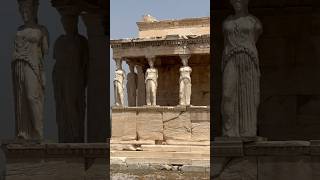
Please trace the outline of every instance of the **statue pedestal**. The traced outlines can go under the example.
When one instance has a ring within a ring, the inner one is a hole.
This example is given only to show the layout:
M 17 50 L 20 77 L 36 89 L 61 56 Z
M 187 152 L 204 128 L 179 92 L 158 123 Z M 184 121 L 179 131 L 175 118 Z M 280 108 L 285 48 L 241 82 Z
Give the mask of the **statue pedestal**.
M 201 166 L 201 168 L 205 168 L 209 166 L 210 158 L 210 111 L 209 107 L 162 106 L 144 106 L 140 107 L 112 107 L 112 134 L 110 147 L 111 157 L 116 163 L 121 158 L 126 157 L 126 163 L 134 162 L 144 164 L 168 164 L 186 165 L 191 164 L 195 166 Z

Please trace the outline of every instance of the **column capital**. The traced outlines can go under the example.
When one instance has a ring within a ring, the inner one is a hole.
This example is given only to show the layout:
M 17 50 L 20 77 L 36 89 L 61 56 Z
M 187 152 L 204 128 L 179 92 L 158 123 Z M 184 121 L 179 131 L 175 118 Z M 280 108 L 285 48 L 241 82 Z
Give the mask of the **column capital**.
M 147 60 L 151 59 L 155 59 L 157 57 L 154 55 L 146 55 L 145 57 L 147 58 L 145 59 L 149 59 Z
M 188 60 L 191 56 L 191 54 L 179 54 L 179 56 L 182 60 L 187 59 Z
M 116 65 L 116 69 L 122 69 L 122 58 L 113 58 L 115 61 Z

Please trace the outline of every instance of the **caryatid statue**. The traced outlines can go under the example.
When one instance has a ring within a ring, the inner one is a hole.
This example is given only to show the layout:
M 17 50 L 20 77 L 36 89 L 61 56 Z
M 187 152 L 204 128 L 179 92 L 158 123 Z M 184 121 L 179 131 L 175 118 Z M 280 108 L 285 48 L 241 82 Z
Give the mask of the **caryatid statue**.
M 155 57 L 147 57 L 148 62 L 149 66 L 149 67 L 146 71 L 145 77 L 146 89 L 146 103 L 148 106 L 153 105 L 151 106 L 156 106 L 156 102 L 157 88 L 158 84 L 157 83 L 158 75 L 158 71 L 155 67 L 154 69 Z
M 53 79 L 54 91 L 56 107 L 56 119 L 58 127 L 59 141 L 61 143 L 79 143 L 84 142 L 84 126 L 86 106 L 86 94 L 85 96 L 86 88 L 86 79 L 87 65 L 89 58 L 88 43 L 86 38 L 78 33 L 78 12 L 74 12 L 69 9 L 60 9 L 62 24 L 65 30 L 65 35 L 62 35 L 56 40 L 54 48 L 54 58 L 56 61 L 52 75 Z
M 15 104 L 16 137 L 20 139 L 31 140 L 43 140 L 43 111 L 44 103 L 45 81 L 43 64 L 44 56 L 48 53 L 49 43 L 48 30 L 43 26 L 37 24 L 36 12 L 38 5 L 38 1 L 34 0 L 18 0 L 19 8 L 24 24 L 18 28 L 15 39 L 12 64 L 13 90 L 14 90 Z
M 230 0 L 235 12 L 235 14 L 228 17 L 223 23 L 224 41 L 224 48 L 222 64 L 223 75 L 222 108 L 223 131 L 223 135 L 229 137 L 253 137 L 257 136 L 257 115 L 260 98 L 260 75 L 258 53 L 255 45 L 262 31 L 262 23 L 255 17 L 248 13 L 248 0 Z
M 188 66 L 188 61 L 191 56 L 190 54 L 181 54 L 180 57 L 183 65 L 180 69 L 179 72 L 180 70 L 179 86 L 180 84 L 179 95 L 180 100 L 179 103 L 181 105 L 186 106 L 190 105 L 191 97 L 191 85 L 192 87 L 191 80 L 191 76 L 190 76 L 192 71 L 191 67 Z
M 136 106 L 137 100 L 137 79 L 138 81 L 137 72 L 136 74 L 134 70 L 135 66 L 135 65 L 129 62 L 127 62 L 130 71 L 127 75 L 127 87 L 128 101 L 128 105 L 129 107 L 133 107 Z
M 138 65 L 136 66 L 137 74 L 137 106 L 142 106 L 146 104 L 146 93 L 145 78 L 144 67 L 140 65 Z
M 116 68 L 114 82 L 114 90 L 115 102 L 115 106 L 124 106 L 124 87 L 125 73 L 123 69 L 122 71 L 122 59 L 118 58 L 120 59 L 115 59 L 116 63 Z

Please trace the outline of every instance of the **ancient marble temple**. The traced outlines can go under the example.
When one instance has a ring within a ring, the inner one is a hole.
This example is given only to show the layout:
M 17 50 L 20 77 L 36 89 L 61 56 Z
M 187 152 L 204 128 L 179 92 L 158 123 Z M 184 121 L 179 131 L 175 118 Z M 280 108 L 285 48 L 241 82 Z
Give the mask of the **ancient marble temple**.
M 209 120 L 210 102 L 210 17 L 170 20 L 166 20 L 160 21 L 149 15 L 145 15 L 141 21 L 137 22 L 139 33 L 139 37 L 130 39 L 125 39 L 111 40 L 111 46 L 113 50 L 113 59 L 116 63 L 114 82 L 115 98 L 114 106 L 112 108 L 112 132 L 111 143 L 117 146 L 118 150 L 124 149 L 129 146 L 130 150 L 142 150 L 140 144 L 159 145 L 159 144 L 172 145 L 203 145 L 209 147 L 210 137 L 210 124 Z M 128 64 L 130 71 L 124 72 L 124 63 Z M 128 105 L 124 104 L 124 99 L 128 99 Z

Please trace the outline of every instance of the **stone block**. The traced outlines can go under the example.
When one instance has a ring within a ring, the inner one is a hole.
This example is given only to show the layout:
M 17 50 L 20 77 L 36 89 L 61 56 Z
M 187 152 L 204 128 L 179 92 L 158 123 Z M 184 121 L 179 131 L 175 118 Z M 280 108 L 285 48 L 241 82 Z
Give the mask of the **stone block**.
M 160 152 L 158 153 L 163 152 L 190 152 L 191 150 L 191 146 L 186 146 L 170 145 L 141 145 L 142 150 L 145 151 L 149 151 Z
M 192 129 L 191 134 L 193 142 L 194 141 L 210 141 L 210 122 L 200 122 L 196 123 L 192 123 Z
M 112 137 L 113 139 L 126 140 L 126 141 L 131 140 L 135 140 L 136 138 L 136 112 L 126 111 L 118 111 L 112 113 Z
M 191 126 L 190 113 L 188 112 L 163 112 L 164 133 L 164 135 L 165 140 L 187 140 L 187 141 L 191 139 Z
M 258 164 L 259 180 L 283 180 L 288 179 L 293 180 L 310 179 L 319 179 L 319 177 L 312 177 L 313 173 L 311 166 L 311 160 L 310 156 L 280 156 L 282 157 L 276 156 L 264 156 L 258 158 Z
M 160 112 L 154 112 L 147 111 L 143 112 L 139 112 L 137 116 L 137 128 L 138 140 L 163 140 L 163 128 L 162 113 Z
M 191 111 L 190 114 L 190 118 L 192 122 L 202 121 L 206 121 L 210 122 L 210 112 L 208 111 L 201 111 L 197 110 L 199 111 Z
M 220 178 L 222 179 L 220 180 L 236 180 L 240 179 L 247 180 L 258 180 L 257 161 L 256 157 L 249 157 L 247 158 L 235 158 L 228 160 L 230 161 L 225 162 L 224 167 L 221 172 L 218 173 L 217 177 Z M 259 174 L 259 178 L 260 180 L 260 176 Z M 274 178 L 269 178 L 272 179 Z

